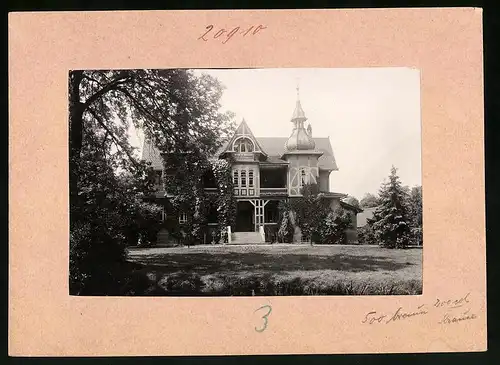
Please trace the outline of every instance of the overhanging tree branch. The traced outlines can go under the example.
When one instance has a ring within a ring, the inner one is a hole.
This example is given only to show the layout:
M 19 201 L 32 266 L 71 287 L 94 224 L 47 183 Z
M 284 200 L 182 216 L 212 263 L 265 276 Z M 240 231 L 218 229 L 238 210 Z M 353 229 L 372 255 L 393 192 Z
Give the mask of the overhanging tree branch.
M 131 80 L 132 79 L 128 76 L 121 76 L 108 84 L 88 98 L 86 102 L 84 104 L 84 109 L 87 109 L 91 104 L 102 96 L 106 93 L 112 90 L 116 90 L 116 88 L 120 85 L 125 84 Z
M 123 151 L 124 151 L 129 159 L 134 165 L 136 167 L 140 167 L 140 165 L 130 153 L 122 144 L 116 137 L 114 134 L 102 120 L 99 116 L 92 108 L 87 109 L 94 118 L 106 131 L 111 137 L 116 145 Z

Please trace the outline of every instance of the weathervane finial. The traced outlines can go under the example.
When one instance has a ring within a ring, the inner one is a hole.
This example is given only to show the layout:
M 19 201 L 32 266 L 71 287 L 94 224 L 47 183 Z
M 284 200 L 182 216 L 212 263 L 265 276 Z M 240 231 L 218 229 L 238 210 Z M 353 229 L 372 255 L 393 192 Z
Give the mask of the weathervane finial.
M 297 76 L 297 84 L 296 88 L 297 94 L 297 100 L 301 99 L 300 98 L 300 88 L 299 83 L 299 79 Z

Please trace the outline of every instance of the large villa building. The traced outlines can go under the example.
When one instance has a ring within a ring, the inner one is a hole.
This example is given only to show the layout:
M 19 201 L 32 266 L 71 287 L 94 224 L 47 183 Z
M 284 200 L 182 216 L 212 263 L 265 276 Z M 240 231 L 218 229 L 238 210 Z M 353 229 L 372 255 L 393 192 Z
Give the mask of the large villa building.
M 228 233 L 230 243 L 258 243 L 270 240 L 262 234 L 265 227 L 279 227 L 278 216 L 278 205 L 280 201 L 300 197 L 302 185 L 310 183 L 318 184 L 324 198 L 329 200 L 330 207 L 334 209 L 340 206 L 349 211 L 353 222 L 346 233 L 349 244 L 357 241 L 356 226 L 356 216 L 361 210 L 343 201 L 348 195 L 330 191 L 330 183 L 331 173 L 338 170 L 329 137 L 313 137 L 311 124 L 305 127 L 306 117 L 298 97 L 291 119 L 293 126 L 290 137 L 255 137 L 248 124 L 243 120 L 228 143 L 219 150 L 214 158 L 224 159 L 231 156 L 233 185 L 237 208 L 235 225 Z M 142 151 L 142 158 L 151 164 L 158 173 L 158 199 L 169 199 L 163 190 L 161 176 L 163 168 L 161 153 L 146 139 Z M 159 234 L 159 242 L 167 243 L 169 235 L 165 228 Z M 216 218 L 208 217 L 208 224 L 217 225 Z M 182 213 L 178 217 L 180 225 L 187 219 Z M 207 185 L 206 190 L 215 189 Z

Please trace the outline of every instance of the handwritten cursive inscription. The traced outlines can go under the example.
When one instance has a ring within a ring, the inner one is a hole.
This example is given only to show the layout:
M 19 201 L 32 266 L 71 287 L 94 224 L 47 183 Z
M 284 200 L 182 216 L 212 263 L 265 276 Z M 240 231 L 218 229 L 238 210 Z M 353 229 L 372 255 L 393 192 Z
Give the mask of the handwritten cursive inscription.
M 398 321 L 417 316 L 428 314 L 428 311 L 424 309 L 424 305 L 422 305 L 418 307 L 416 311 L 408 312 L 404 312 L 402 307 L 399 307 L 395 313 L 386 321 L 386 324 L 392 322 Z
M 452 308 L 456 308 L 461 307 L 466 304 L 470 302 L 468 298 L 470 294 L 471 293 L 467 293 L 466 295 L 457 299 L 440 300 L 438 297 L 435 303 L 434 302 L 434 307 L 438 308 L 445 307 Z
M 450 313 L 445 313 L 442 320 L 437 323 L 442 324 L 450 324 L 461 323 L 459 322 L 475 319 L 478 317 L 476 315 L 470 312 L 470 309 L 469 309 L 457 316 L 449 314 Z
M 381 314 L 379 314 L 375 311 L 371 311 L 366 314 L 364 320 L 363 319 L 362 323 L 374 324 L 372 323 L 380 323 L 388 316 Z
M 210 39 L 221 40 L 222 45 L 226 43 L 236 35 L 243 37 L 256 35 L 263 30 L 268 28 L 260 24 L 251 26 L 247 28 L 236 27 L 229 30 L 222 28 L 220 28 L 215 31 L 214 29 L 214 25 L 210 24 L 211 25 L 206 26 L 204 33 L 198 37 L 198 40 L 207 41 Z
M 383 323 L 387 324 L 391 322 L 401 321 L 413 317 L 428 314 L 428 311 L 424 307 L 424 305 L 422 305 L 417 308 L 417 310 L 408 312 L 404 311 L 402 307 L 400 307 L 393 313 L 389 315 L 377 313 L 376 311 L 372 311 L 367 313 L 362 323 L 374 324 L 375 323 Z
M 450 324 L 459 323 L 464 321 L 476 319 L 477 315 L 471 312 L 470 308 L 458 314 L 457 308 L 460 308 L 470 303 L 470 293 L 467 294 L 458 298 L 447 299 L 437 298 L 433 302 L 426 304 L 422 304 L 415 309 L 411 310 L 406 310 L 402 307 L 400 307 L 392 313 L 382 313 L 375 311 L 371 311 L 365 314 L 365 316 L 361 323 L 370 325 L 382 323 L 388 324 L 391 323 L 404 321 L 419 316 L 424 316 L 433 311 L 437 311 L 441 312 L 441 320 L 437 323 L 442 324 Z

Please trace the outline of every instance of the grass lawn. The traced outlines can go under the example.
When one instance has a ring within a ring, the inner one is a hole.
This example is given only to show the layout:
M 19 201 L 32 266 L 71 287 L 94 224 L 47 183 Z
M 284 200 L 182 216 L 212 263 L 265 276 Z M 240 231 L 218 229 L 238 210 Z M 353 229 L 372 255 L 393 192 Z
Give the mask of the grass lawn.
M 330 245 L 326 246 L 292 245 L 222 246 L 203 246 L 164 248 L 129 248 L 128 253 L 128 260 L 136 265 L 136 271 L 145 274 L 151 284 L 148 295 L 308 295 L 421 294 L 422 288 L 422 249 L 387 249 L 376 246 L 353 245 Z

